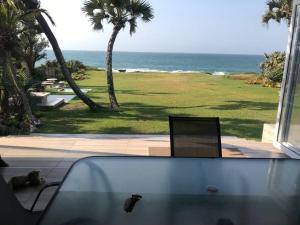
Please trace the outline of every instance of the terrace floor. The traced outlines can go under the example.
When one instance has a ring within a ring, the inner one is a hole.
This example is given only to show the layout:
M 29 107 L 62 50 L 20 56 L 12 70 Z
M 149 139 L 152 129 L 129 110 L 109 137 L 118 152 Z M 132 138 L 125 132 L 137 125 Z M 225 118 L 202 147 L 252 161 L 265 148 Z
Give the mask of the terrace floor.
M 95 156 L 112 155 L 119 156 L 124 155 L 147 156 L 170 156 L 170 147 L 169 136 L 165 135 L 64 135 L 56 134 L 50 135 L 34 134 L 29 136 L 12 136 L 0 138 L 0 154 L 10 167 L 6 168 L 0 168 L 0 172 L 7 181 L 14 176 L 25 175 L 33 170 L 37 170 L 41 172 L 41 176 L 45 178 L 46 182 L 61 181 L 64 176 L 71 165 L 78 159 L 90 156 Z M 286 158 L 287 156 L 268 143 L 264 143 L 233 137 L 222 137 L 223 157 L 263 158 Z M 33 202 L 39 188 L 30 188 L 15 193 L 24 207 L 29 208 Z M 56 189 L 54 188 L 47 191 L 42 197 L 38 204 L 36 209 L 43 209 L 46 205 Z

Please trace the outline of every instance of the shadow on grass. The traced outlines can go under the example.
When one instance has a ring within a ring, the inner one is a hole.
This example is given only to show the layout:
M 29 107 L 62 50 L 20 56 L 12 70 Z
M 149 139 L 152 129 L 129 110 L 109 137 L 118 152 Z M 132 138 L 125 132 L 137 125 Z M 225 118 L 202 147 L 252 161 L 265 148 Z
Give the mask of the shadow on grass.
M 115 91 L 116 95 L 122 95 L 120 94 L 129 95 L 149 96 L 160 95 L 172 95 L 177 93 L 165 92 L 157 92 L 153 91 L 149 92 L 138 90 L 120 90 L 116 89 Z M 90 89 L 92 89 L 91 93 L 106 94 L 107 94 L 107 87 L 103 86 L 85 86 L 81 88 Z
M 277 108 L 278 107 L 278 103 L 262 102 L 244 101 L 227 101 L 228 104 L 218 105 L 220 106 L 209 107 L 210 109 L 221 110 L 238 110 L 242 109 L 255 110 L 273 110 Z
M 229 118 L 221 118 L 221 132 L 223 136 L 236 136 L 241 138 L 254 139 L 261 139 L 263 130 L 263 127 L 264 121 L 258 120 L 249 119 Z
M 149 130 L 143 134 L 169 134 L 167 127 L 169 115 L 178 116 L 195 116 L 195 114 L 173 112 L 176 111 L 180 111 L 180 109 L 201 108 L 201 106 L 190 106 L 182 107 L 178 106 L 174 107 L 162 106 L 156 106 L 139 103 L 128 103 L 126 104 L 122 104 L 122 111 L 118 112 L 112 112 L 108 110 L 105 110 L 101 112 L 92 112 L 83 109 L 65 110 L 58 110 L 44 113 L 44 117 L 46 122 L 38 131 L 44 133 L 67 133 L 74 134 L 87 133 L 110 134 L 141 134 L 140 130 L 133 127 L 137 126 L 137 122 L 141 121 L 141 127 L 143 122 L 156 123 L 165 123 L 165 130 L 159 132 Z M 221 118 L 222 135 L 230 136 L 234 136 L 252 139 L 261 139 L 264 121 L 252 119 L 230 118 Z M 104 124 L 108 120 L 118 120 L 120 123 L 111 123 L 111 125 Z M 272 105 L 266 104 L 268 107 L 264 108 L 271 110 Z M 218 115 L 218 110 L 226 110 L 227 108 L 223 109 L 216 109 L 216 115 Z M 250 108 L 256 106 L 256 103 L 253 103 Z M 246 107 L 246 103 L 243 101 L 243 107 Z M 134 121 L 134 125 L 130 123 Z M 202 106 L 206 108 L 208 106 Z

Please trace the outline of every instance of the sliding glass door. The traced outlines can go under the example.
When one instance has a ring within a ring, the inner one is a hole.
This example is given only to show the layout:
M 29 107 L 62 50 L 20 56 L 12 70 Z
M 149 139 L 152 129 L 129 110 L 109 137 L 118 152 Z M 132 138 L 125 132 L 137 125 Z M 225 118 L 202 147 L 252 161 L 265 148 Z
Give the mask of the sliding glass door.
M 281 103 L 280 105 L 279 130 L 277 141 L 283 146 L 296 153 L 300 155 L 300 0 L 295 0 L 294 5 L 292 23 L 292 30 L 289 50 L 288 55 L 288 61 L 287 66 L 285 72 L 285 79 L 283 83 Z

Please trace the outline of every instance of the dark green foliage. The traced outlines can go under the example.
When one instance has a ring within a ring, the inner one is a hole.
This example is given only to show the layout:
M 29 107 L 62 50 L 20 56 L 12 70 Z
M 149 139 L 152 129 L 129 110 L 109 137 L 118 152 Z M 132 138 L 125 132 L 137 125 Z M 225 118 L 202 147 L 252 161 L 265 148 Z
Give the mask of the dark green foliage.
M 284 70 L 285 61 L 286 55 L 284 52 L 275 52 L 271 54 L 265 54 L 265 62 L 260 65 L 261 69 L 261 73 L 263 78 L 264 78 L 267 83 L 273 85 L 277 83 L 281 83 L 282 81 Z
M 0 3 L 0 82 L 1 89 L 0 107 L 0 131 L 1 135 L 25 133 L 29 132 L 40 122 L 34 117 L 27 92 L 30 88 L 31 83 L 34 73 L 34 62 L 45 56 L 42 51 L 47 43 L 39 37 L 38 39 L 39 31 L 35 23 L 33 15 L 35 12 L 26 10 L 21 1 L 5 0 L 1 0 Z
M 75 60 L 69 60 L 71 61 L 67 61 L 67 66 L 70 72 L 70 73 L 79 72 L 81 70 L 85 70 L 86 68 L 86 67 L 81 61 Z
M 48 61 L 39 68 L 38 69 L 40 74 L 41 71 L 41 74 L 44 80 L 47 78 L 56 78 L 60 80 L 63 80 L 63 75 L 61 71 L 59 63 L 55 60 L 51 60 L 53 61 Z

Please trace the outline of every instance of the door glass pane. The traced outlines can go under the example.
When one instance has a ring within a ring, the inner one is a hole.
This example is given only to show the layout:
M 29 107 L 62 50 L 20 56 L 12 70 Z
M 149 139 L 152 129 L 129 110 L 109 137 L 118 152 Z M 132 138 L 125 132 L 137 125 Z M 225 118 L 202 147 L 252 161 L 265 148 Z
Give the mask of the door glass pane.
M 300 82 L 299 75 L 298 73 L 298 78 L 297 80 L 294 98 L 291 114 L 290 128 L 289 130 L 288 139 L 288 143 L 289 143 L 293 146 L 298 149 L 300 149 Z
M 297 5 L 296 9 L 294 21 L 294 28 L 292 36 L 292 43 L 288 68 L 287 82 L 286 83 L 283 104 L 282 118 L 280 124 L 280 141 L 287 146 L 293 148 L 291 149 L 300 153 L 300 90 L 300 7 Z

